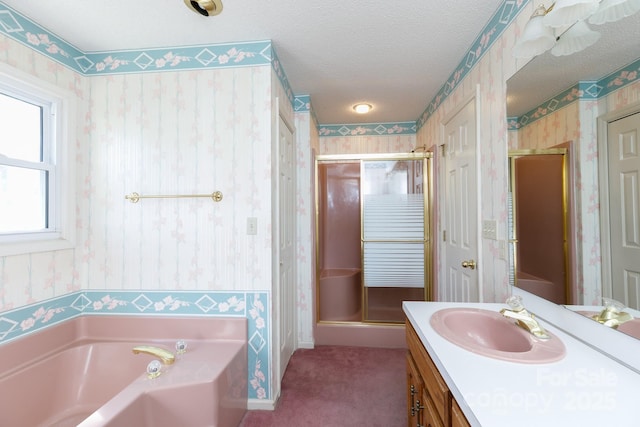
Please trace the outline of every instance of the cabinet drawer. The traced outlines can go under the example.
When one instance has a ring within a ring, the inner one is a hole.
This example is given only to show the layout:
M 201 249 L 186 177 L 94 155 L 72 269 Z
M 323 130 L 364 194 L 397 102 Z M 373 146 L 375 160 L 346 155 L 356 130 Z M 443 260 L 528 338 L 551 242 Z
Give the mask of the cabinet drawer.
M 407 320 L 406 325 L 407 343 L 416 365 L 421 375 L 436 410 L 439 415 L 441 420 L 449 420 L 450 416 L 449 412 L 451 407 L 451 394 L 446 384 L 425 349 L 417 334 L 411 324 Z

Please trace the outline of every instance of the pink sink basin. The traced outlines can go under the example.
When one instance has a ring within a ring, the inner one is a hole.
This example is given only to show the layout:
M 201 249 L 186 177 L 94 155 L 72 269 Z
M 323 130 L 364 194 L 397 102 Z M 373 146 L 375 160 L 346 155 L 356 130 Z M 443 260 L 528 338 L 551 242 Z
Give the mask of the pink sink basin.
M 504 360 L 512 362 L 533 364 L 554 362 L 562 359 L 565 355 L 565 346 L 559 338 L 549 332 L 551 339 L 543 340 L 537 338 L 497 312 L 474 308 L 449 308 L 437 311 L 431 316 L 430 323 L 434 330 L 447 340 L 471 352 L 496 359 Z
M 640 339 L 640 319 L 634 317 L 634 319 L 626 322 L 620 325 L 617 329 L 619 331 L 638 339 Z

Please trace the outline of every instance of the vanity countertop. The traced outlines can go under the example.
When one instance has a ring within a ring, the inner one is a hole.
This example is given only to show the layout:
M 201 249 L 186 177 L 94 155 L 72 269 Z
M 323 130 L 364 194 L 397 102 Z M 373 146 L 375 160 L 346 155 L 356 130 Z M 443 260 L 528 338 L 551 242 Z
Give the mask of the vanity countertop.
M 506 304 L 486 303 L 403 302 L 403 308 L 405 313 L 471 425 L 484 427 L 519 426 L 567 425 L 592 426 L 618 425 L 627 426 L 640 422 L 637 393 L 640 388 L 640 375 L 553 326 L 541 320 L 542 326 L 562 340 L 566 348 L 566 356 L 561 361 L 545 364 L 524 364 L 498 360 L 475 354 L 450 342 L 434 331 L 429 322 L 431 315 L 441 309 L 453 307 L 470 307 L 499 311 Z

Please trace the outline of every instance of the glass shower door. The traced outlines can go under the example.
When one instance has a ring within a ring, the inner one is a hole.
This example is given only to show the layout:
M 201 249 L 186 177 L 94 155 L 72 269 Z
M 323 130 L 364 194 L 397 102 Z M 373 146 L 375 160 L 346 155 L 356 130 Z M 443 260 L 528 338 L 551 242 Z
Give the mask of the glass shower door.
M 364 309 L 364 321 L 375 322 L 403 322 L 402 301 L 409 300 L 426 300 L 426 261 L 425 250 L 427 246 L 424 182 L 426 159 L 417 160 L 364 160 L 361 165 L 362 219 L 362 230 Z

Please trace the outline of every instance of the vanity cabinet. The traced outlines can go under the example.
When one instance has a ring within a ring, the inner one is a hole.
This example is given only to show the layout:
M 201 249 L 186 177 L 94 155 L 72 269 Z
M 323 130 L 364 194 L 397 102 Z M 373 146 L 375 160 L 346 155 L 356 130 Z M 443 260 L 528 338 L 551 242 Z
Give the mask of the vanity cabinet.
M 452 417 L 451 427 L 469 427 L 469 423 L 467 422 L 466 418 L 463 413 L 456 401 L 452 398 L 452 406 L 451 419 Z
M 406 329 L 408 350 L 407 357 L 407 399 L 408 427 L 466 427 L 470 426 L 436 367 L 426 351 L 412 325 L 407 320 Z

